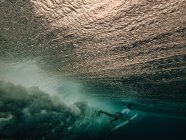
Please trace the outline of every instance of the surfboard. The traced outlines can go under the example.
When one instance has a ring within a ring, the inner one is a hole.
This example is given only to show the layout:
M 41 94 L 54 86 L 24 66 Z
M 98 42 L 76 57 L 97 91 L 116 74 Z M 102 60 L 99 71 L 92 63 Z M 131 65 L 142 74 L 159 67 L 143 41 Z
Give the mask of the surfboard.
M 128 120 L 125 121 L 117 125 L 113 128 L 110 130 L 112 131 L 117 129 L 129 123 L 130 121 Z M 138 114 L 133 115 L 130 119 L 132 122 L 132 120 L 136 118 Z

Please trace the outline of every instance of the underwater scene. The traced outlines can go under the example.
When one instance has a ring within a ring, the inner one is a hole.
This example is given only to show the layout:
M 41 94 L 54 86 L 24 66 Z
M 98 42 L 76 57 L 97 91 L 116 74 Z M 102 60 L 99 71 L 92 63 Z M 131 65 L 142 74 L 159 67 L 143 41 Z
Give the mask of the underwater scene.
M 126 0 L 0 0 L 0 140 L 186 140 L 186 9 L 186 0 Z
M 137 96 L 136 94 L 142 94 L 141 92 L 130 89 L 123 91 L 126 95 L 116 96 L 111 96 L 109 92 L 109 87 L 98 90 L 96 87 L 92 87 L 91 91 L 86 90 L 92 86 L 90 85 L 54 76 L 43 71 L 32 62 L 25 62 L 23 63 L 1 63 L 0 73 L 0 94 L 1 100 L 0 117 L 0 133 L 1 139 L 98 139 L 102 140 L 123 139 L 185 139 L 186 121 L 186 104 L 185 100 L 173 98 L 165 98 L 165 94 L 160 98 L 146 97 L 146 98 Z M 129 116 L 131 118 L 137 114 L 134 119 L 127 122 L 128 118 L 124 118 L 119 121 L 113 122 L 109 122 L 113 117 L 99 112 L 101 111 L 113 114 L 127 108 L 127 104 L 131 106 Z M 125 124 L 113 130 L 111 130 L 123 122 L 125 122 Z M 116 88 L 113 93 L 117 92 Z M 100 91 L 103 94 L 99 94 Z

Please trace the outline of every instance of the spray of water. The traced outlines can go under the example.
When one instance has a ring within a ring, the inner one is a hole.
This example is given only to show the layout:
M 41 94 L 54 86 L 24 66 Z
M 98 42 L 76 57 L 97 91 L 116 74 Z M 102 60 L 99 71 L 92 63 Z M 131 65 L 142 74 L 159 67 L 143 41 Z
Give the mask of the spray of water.
M 107 127 L 107 119 L 105 116 L 97 114 L 97 110 L 100 109 L 109 110 L 114 109 L 110 103 L 106 103 L 102 100 L 83 94 L 82 90 L 83 86 L 79 83 L 75 81 L 71 80 L 63 79 L 61 75 L 60 77 L 52 73 L 45 72 L 37 65 L 36 61 L 26 61 L 19 63 L 9 63 L 1 61 L 0 64 L 0 97 L 0 107 L 1 105 L 0 114 L 0 123 L 1 135 L 6 138 L 15 137 L 29 137 L 30 135 L 29 130 L 34 134 L 34 138 L 40 138 L 44 136 L 46 138 L 63 137 L 68 138 L 70 135 L 73 138 L 83 133 L 87 134 L 88 131 L 90 136 L 94 136 L 96 135 Z M 33 131 L 32 132 L 32 127 L 36 127 L 39 129 L 37 131 Z M 9 128 L 13 126 L 17 126 L 9 132 Z M 22 129 L 26 130 L 25 134 L 21 134 Z M 46 136 L 47 131 L 51 132 Z

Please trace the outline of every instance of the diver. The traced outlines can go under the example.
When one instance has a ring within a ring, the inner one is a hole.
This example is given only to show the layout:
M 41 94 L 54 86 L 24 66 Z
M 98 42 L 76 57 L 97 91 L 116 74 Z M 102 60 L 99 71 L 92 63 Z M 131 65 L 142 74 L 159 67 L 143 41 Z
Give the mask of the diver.
M 129 104 L 125 105 L 128 107 L 124 109 L 120 112 L 117 112 L 113 114 L 100 110 L 99 109 L 98 113 L 102 113 L 112 118 L 110 119 L 109 120 L 109 124 L 110 124 L 115 121 L 121 119 L 125 117 L 125 119 L 126 117 L 128 121 L 131 121 L 130 116 L 129 117 L 130 112 L 132 109 L 131 105 Z

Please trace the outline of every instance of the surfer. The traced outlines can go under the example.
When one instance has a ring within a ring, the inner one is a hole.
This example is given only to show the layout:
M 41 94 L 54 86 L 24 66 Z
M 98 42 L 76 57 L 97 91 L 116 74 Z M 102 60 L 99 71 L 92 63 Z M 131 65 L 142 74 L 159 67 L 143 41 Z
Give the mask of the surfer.
M 127 104 L 127 108 L 123 109 L 121 112 L 117 112 L 113 114 L 103 111 L 102 110 L 98 111 L 98 113 L 102 113 L 112 118 L 110 119 L 108 120 L 110 120 L 109 123 L 110 124 L 115 121 L 120 119 L 124 117 L 126 117 L 128 121 L 132 121 L 131 120 L 129 116 L 130 112 L 132 108 L 130 104 Z

